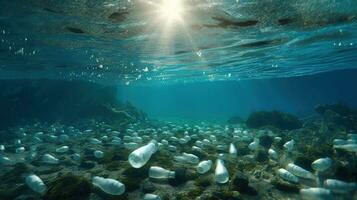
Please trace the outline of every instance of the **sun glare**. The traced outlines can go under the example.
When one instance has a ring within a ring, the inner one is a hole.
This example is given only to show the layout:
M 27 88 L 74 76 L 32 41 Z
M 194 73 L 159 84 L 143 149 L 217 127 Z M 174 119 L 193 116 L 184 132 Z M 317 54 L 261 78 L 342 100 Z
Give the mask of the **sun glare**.
M 162 18 L 164 20 L 171 21 L 169 22 L 176 21 L 182 21 L 183 7 L 181 0 L 163 0 L 161 5 L 160 6 L 159 11 Z

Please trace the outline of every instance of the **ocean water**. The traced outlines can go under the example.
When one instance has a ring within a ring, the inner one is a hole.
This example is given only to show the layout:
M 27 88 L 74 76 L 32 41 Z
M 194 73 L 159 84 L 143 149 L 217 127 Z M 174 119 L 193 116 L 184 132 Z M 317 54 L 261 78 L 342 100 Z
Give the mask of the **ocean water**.
M 189 0 L 61 0 L 0 0 L 0 200 L 23 199 L 68 200 L 87 199 L 92 200 L 119 199 L 170 200 L 301 199 L 309 200 L 332 199 L 357 200 L 357 0 Z

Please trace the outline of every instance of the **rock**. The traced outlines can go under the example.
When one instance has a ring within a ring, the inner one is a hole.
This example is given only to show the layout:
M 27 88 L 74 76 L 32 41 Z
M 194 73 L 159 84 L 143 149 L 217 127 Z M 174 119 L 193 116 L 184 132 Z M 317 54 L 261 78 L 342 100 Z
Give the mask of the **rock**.
M 183 184 L 189 180 L 193 180 L 197 178 L 198 176 L 196 172 L 185 168 L 177 168 L 175 171 L 175 178 L 173 179 L 169 179 L 169 184 L 173 186 L 177 186 Z
M 111 122 L 120 121 L 121 125 L 139 120 L 143 120 L 146 118 L 145 114 L 129 104 L 122 104 L 117 99 L 117 89 L 113 86 L 106 86 L 85 81 L 45 80 L 37 79 L 39 80 L 0 80 L 0 131 L 7 129 L 21 121 L 25 121 L 30 122 L 36 119 L 40 121 L 51 122 L 61 121 L 64 123 L 72 123 L 80 120 L 89 120 L 93 119 Z M 75 28 L 66 28 L 70 31 L 78 33 L 83 31 Z M 21 99 L 21 104 L 18 103 Z
M 146 164 L 146 165 L 140 168 L 133 168 L 128 164 L 122 174 L 124 175 L 124 178 L 119 180 L 125 185 L 126 189 L 126 191 L 130 192 L 140 189 L 140 185 L 142 181 L 146 179 L 148 177 L 148 173 L 150 165 Z
M 243 194 L 252 195 L 252 196 L 257 195 L 257 192 L 253 187 L 249 186 L 249 181 L 247 177 L 242 173 L 241 172 L 237 172 L 233 178 L 232 181 L 232 189 L 238 191 Z
M 357 130 L 357 110 L 342 104 L 331 104 L 329 105 L 319 105 L 315 107 L 315 111 L 321 115 L 322 115 L 325 121 L 327 122 L 334 123 L 334 124 L 348 128 L 348 129 Z
M 84 169 L 91 169 L 95 167 L 95 163 L 90 161 L 82 161 L 80 165 L 78 166 Z
M 264 148 L 269 149 L 274 141 L 274 140 L 271 136 L 267 135 L 264 135 L 260 137 L 259 140 L 259 144 L 264 147 Z
M 259 162 L 265 162 L 269 160 L 269 156 L 267 152 L 263 150 L 258 150 L 257 154 L 256 155 L 256 160 Z
M 261 112 L 256 112 L 251 114 L 248 118 L 246 122 L 246 125 L 250 128 L 260 128 L 268 126 L 270 126 L 283 130 L 290 130 L 297 129 L 302 127 L 302 123 L 298 120 L 298 118 L 292 115 L 286 113 L 275 111 L 270 111 L 272 112 L 267 111 L 263 111 Z
M 312 162 L 314 162 L 314 159 L 310 157 L 302 155 L 303 156 L 299 156 L 295 159 L 294 164 L 295 164 L 309 171 L 313 171 L 313 169 L 311 167 Z
M 181 192 L 177 193 L 176 198 L 178 200 L 191 200 L 195 199 L 201 195 L 203 191 L 199 188 L 196 188 L 192 189 L 186 192 Z
M 241 172 L 237 172 L 234 177 L 233 176 L 232 182 L 234 186 L 234 189 L 238 191 L 247 187 L 248 187 L 249 181 L 247 176 L 246 176 L 242 173 Z
M 142 191 L 145 193 L 151 193 L 155 191 L 156 189 L 155 185 L 149 181 L 147 180 L 146 180 L 142 182 Z
M 7 172 L 3 175 L 0 178 L 2 184 L 7 184 L 22 183 L 24 180 L 23 174 L 29 173 L 30 172 L 29 168 L 26 164 L 22 163 L 16 163 L 11 170 Z
M 7 200 L 14 199 L 19 195 L 25 193 L 26 189 L 27 191 L 27 186 L 24 184 L 20 185 L 15 187 L 1 186 L 0 193 L 0 199 Z
M 279 190 L 284 192 L 291 193 L 299 193 L 300 188 L 299 187 L 298 185 L 283 181 L 279 179 L 275 179 L 272 181 L 272 185 Z
M 47 200 L 80 200 L 89 199 L 92 190 L 92 186 L 91 182 L 84 178 L 85 177 L 75 176 L 71 174 L 67 174 L 63 176 L 58 178 L 52 183 L 47 192 L 42 199 Z
M 241 196 L 239 192 L 235 191 L 217 190 L 218 191 L 214 191 L 210 196 L 206 196 L 202 198 L 205 200 L 235 200 L 239 200 L 244 199 Z
M 342 180 L 348 182 L 357 182 L 357 162 L 355 161 L 353 162 L 351 162 L 345 165 L 343 165 L 340 163 L 336 168 L 335 174 L 337 179 Z
M 203 176 L 204 177 L 200 177 L 195 180 L 195 185 L 201 187 L 203 187 L 204 188 L 209 186 L 212 185 L 213 182 L 211 177 Z

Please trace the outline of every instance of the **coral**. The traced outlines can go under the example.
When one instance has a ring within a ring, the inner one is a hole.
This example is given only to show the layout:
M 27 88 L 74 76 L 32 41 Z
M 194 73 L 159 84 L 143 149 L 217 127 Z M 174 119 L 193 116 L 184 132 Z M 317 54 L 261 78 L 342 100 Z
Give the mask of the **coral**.
M 246 122 L 246 125 L 250 128 L 260 128 L 268 126 L 270 126 L 278 128 L 282 130 L 290 130 L 297 129 L 302 127 L 302 123 L 298 120 L 298 118 L 292 115 L 286 113 L 275 111 L 270 111 L 272 112 L 267 111 L 264 111 L 260 112 L 256 112 L 251 114 L 248 118 Z
M 52 183 L 44 197 L 44 200 L 62 200 L 64 199 L 69 200 L 73 200 L 88 199 L 92 190 L 92 185 L 86 178 L 78 176 L 75 176 L 70 173 L 58 178 Z

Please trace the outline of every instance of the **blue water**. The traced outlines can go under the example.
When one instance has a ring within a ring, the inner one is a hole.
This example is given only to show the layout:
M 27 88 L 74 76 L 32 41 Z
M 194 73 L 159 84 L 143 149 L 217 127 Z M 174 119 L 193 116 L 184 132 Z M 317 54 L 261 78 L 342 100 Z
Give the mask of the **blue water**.
M 357 95 L 355 91 L 357 83 L 357 70 L 343 70 L 309 76 L 290 78 L 284 78 L 257 80 L 209 82 L 201 83 L 191 83 L 180 85 L 142 86 L 123 86 L 119 87 L 118 91 L 119 98 L 131 102 L 148 113 L 154 118 L 161 118 L 195 120 L 204 119 L 217 120 L 221 121 L 233 116 L 247 117 L 251 112 L 263 110 L 280 110 L 298 115 L 303 118 L 308 116 L 315 115 L 314 107 L 319 104 L 323 104 L 340 103 L 352 106 L 357 106 Z

